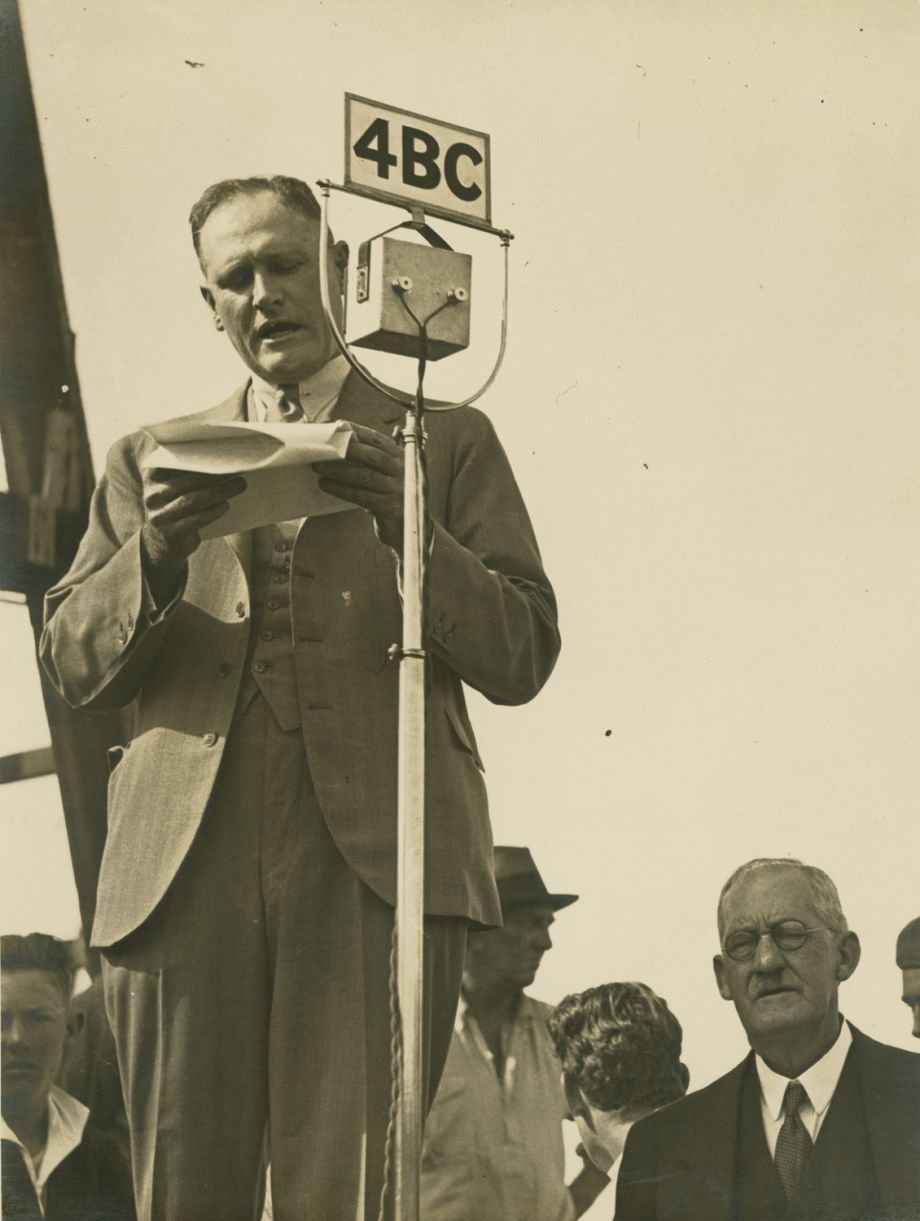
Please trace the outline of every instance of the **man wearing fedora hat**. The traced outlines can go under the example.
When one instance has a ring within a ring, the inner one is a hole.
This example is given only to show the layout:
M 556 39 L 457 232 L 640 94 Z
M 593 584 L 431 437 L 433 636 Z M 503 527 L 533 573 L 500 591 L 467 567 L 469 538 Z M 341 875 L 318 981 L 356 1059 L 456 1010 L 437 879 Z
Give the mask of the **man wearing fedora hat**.
M 495 847 L 494 868 L 504 927 L 472 934 L 468 940 L 460 1002 L 445 1070 L 426 1126 L 421 1175 L 421 1221 L 568 1221 L 584 1213 L 608 1181 L 589 1161 L 568 1189 L 564 1180 L 564 1153 L 561 1124 L 567 1113 L 559 1067 L 546 1023 L 552 1007 L 525 995 L 551 942 L 549 931 L 555 912 L 575 902 L 578 895 L 549 893 L 527 847 Z

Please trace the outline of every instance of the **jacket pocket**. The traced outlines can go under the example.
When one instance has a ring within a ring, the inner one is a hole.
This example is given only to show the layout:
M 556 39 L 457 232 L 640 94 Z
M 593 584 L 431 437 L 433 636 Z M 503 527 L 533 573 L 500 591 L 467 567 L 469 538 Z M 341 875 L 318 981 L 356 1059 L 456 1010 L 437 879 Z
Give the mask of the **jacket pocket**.
M 446 717 L 455 738 L 460 747 L 470 754 L 478 769 L 483 772 L 485 770 L 470 726 L 464 722 L 458 711 L 450 704 L 445 704 L 444 709 Z

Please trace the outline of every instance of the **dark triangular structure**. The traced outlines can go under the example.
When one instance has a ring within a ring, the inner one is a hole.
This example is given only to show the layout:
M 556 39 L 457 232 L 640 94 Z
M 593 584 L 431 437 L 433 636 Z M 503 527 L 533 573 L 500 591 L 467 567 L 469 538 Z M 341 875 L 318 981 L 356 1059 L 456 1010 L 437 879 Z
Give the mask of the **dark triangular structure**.
M 74 334 L 70 331 L 17 0 L 0 0 L 0 136 L 4 165 L 0 193 L 0 427 L 9 491 L 0 494 L 0 588 L 25 595 L 34 632 L 40 634 L 43 594 L 69 566 L 85 527 L 94 478 L 74 359 Z M 73 713 L 41 677 L 84 928 L 89 930 L 95 905 L 96 880 L 105 834 L 106 747 L 123 738 L 121 716 Z

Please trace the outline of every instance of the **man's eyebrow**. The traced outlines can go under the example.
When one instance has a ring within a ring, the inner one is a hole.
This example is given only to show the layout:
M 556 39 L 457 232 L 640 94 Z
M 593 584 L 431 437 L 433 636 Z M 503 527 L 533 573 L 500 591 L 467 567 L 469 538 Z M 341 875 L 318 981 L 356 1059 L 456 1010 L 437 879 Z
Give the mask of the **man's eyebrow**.
M 214 270 L 214 279 L 218 284 L 227 280 L 241 273 L 248 273 L 248 266 L 246 260 L 235 259 L 219 266 Z
M 265 252 L 265 258 L 270 259 L 280 259 L 289 260 L 306 261 L 309 256 L 308 252 L 299 247 L 287 246 L 288 247 L 273 248 Z

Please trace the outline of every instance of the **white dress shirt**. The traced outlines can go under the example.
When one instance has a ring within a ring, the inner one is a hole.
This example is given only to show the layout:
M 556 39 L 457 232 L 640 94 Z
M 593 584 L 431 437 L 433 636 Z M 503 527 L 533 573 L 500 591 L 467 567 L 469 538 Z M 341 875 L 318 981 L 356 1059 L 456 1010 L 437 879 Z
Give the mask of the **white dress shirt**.
M 814 1143 L 827 1114 L 832 1098 L 837 1087 L 852 1040 L 849 1025 L 843 1020 L 837 1039 L 823 1057 L 796 1078 L 807 1093 L 808 1100 L 799 1111 L 802 1122 Z M 761 1088 L 761 1106 L 765 1132 L 771 1157 L 775 1157 L 776 1144 L 784 1120 L 783 1103 L 786 1089 L 791 1079 L 776 1073 L 757 1054 L 755 1061 Z
M 329 361 L 308 378 L 298 384 L 298 389 L 303 418 L 307 422 L 321 422 L 330 418 L 350 369 L 348 361 L 340 354 Z M 269 404 L 277 399 L 279 388 L 253 374 L 247 412 L 252 422 L 265 422 Z
M 48 1102 L 48 1133 L 45 1147 L 33 1158 L 20 1140 L 4 1120 L 0 1119 L 0 1133 L 3 1139 L 11 1141 L 19 1147 L 27 1170 L 34 1187 L 40 1210 L 44 1216 L 47 1183 L 51 1175 L 70 1153 L 80 1145 L 89 1114 L 89 1109 L 59 1087 L 51 1085 Z

